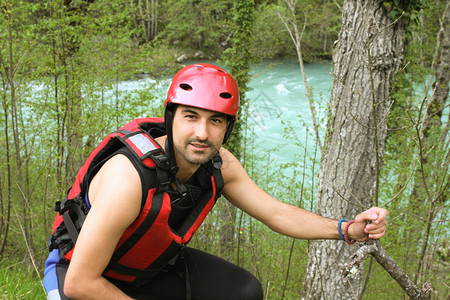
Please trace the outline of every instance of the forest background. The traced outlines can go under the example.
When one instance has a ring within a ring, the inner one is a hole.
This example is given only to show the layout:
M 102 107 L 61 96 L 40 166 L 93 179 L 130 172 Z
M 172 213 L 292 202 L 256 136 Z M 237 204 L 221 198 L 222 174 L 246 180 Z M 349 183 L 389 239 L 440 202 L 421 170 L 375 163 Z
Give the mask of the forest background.
M 156 92 L 162 79 L 172 76 L 186 61 L 199 60 L 220 61 L 238 79 L 244 102 L 249 65 L 263 59 L 299 57 L 299 53 L 286 26 L 290 13 L 288 1 L 175 0 L 85 1 L 1 0 L 0 5 L 0 121 L 2 125 L 0 136 L 0 231 L 0 299 L 41 299 L 46 296 L 41 284 L 47 251 L 47 240 L 54 217 L 53 203 L 63 198 L 85 158 L 105 135 L 137 116 L 162 116 L 162 96 Z M 416 1 L 416 8 L 398 14 L 397 1 L 379 3 L 396 18 L 400 16 L 409 20 L 405 36 L 404 60 L 390 95 L 395 101 L 390 110 L 383 167 L 380 176 L 380 199 L 393 199 L 382 203 L 390 212 L 389 234 L 382 240 L 387 251 L 416 283 L 431 282 L 435 299 L 447 299 L 449 295 L 448 189 L 449 139 L 448 109 L 445 103 L 430 116 L 426 113 L 433 88 L 435 57 L 440 51 L 439 37 L 447 1 Z M 224 257 L 252 271 L 262 282 L 267 299 L 297 299 L 301 296 L 310 243 L 280 236 L 244 214 L 219 203 L 190 245 Z M 301 120 L 286 122 L 286 140 L 299 145 L 299 160 L 286 165 L 278 165 L 268 157 L 254 152 L 244 104 L 240 118 L 240 138 L 231 144 L 235 151 L 246 150 L 240 158 L 254 180 L 268 192 L 295 205 L 314 210 L 314 196 L 317 190 L 317 171 L 320 167 L 320 158 L 309 157 L 302 150 L 301 142 L 289 135 L 291 126 L 302 126 Z M 301 63 L 316 62 L 330 63 L 341 24 L 341 10 L 344 1 L 304 0 L 295 6 L 295 19 L 301 31 Z M 381 267 L 375 264 L 365 274 L 367 285 L 360 297 L 366 299 L 405 299 L 406 295 Z M 157 80 L 136 91 L 124 92 L 118 89 L 120 81 L 147 77 Z M 440 119 L 424 133 L 427 118 Z M 282 172 L 288 168 L 298 171 L 291 177 Z M 270 185 L 270 178 L 280 178 L 278 186 Z M 310 139 L 318 143 L 317 135 L 311 133 Z M 298 182 L 298 174 L 310 174 Z M 252 5 L 242 8 L 237 4 L 246 2 Z M 424 192 L 416 189 L 419 181 Z M 313 161 L 306 168 L 305 159 Z M 259 170 L 269 164 L 274 168 Z

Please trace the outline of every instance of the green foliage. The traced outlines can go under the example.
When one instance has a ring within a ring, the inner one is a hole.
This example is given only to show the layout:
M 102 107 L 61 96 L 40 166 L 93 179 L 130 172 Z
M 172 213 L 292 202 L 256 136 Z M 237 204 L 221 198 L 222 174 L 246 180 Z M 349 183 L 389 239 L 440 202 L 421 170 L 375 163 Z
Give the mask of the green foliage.
M 224 51 L 231 47 L 234 34 L 233 23 L 233 6 L 241 3 L 237 1 L 222 0 L 213 2 L 209 1 L 164 1 L 159 4 L 159 17 L 158 34 L 154 42 L 165 45 L 175 50 L 174 56 L 179 57 L 185 53 L 191 60 L 200 58 L 213 59 L 221 56 Z M 270 58 L 296 55 L 295 50 L 292 46 L 289 36 L 276 13 L 284 10 L 284 5 L 279 1 L 257 1 L 253 4 L 254 10 L 245 18 L 254 17 L 254 24 L 250 29 L 255 38 L 248 46 L 254 57 L 265 58 Z M 337 7 L 333 2 L 313 1 L 306 1 L 302 6 L 302 10 L 297 13 L 302 21 L 307 14 L 307 28 L 305 34 L 305 61 L 313 61 L 319 59 L 330 59 L 333 43 L 337 36 L 341 18 Z
M 231 47 L 226 50 L 223 54 L 223 59 L 226 65 L 227 65 L 231 68 L 230 72 L 237 83 L 239 87 L 241 98 L 245 99 L 245 93 L 248 89 L 247 85 L 250 78 L 250 64 L 252 61 L 252 56 L 249 45 L 250 45 L 253 39 L 253 30 L 252 32 L 254 17 L 254 4 L 252 0 L 248 0 L 246 1 L 236 2 L 232 9 L 233 19 L 233 36 L 231 42 Z
M 341 16 L 338 6 L 334 2 L 309 0 L 298 2 L 296 6 L 297 10 L 296 14 L 297 24 L 302 36 L 302 52 L 304 61 L 309 62 L 324 60 L 330 60 L 334 41 L 338 38 Z M 264 4 L 258 7 L 254 28 L 254 41 L 253 50 L 256 57 L 269 58 L 284 56 L 296 57 L 297 55 L 295 47 L 287 30 L 281 19 L 286 17 L 290 18 L 291 13 L 283 1 L 277 1 L 276 3 Z
M 410 34 L 404 60 L 407 65 L 396 81 L 392 96 L 394 101 L 388 121 L 389 130 L 386 145 L 385 165 L 383 169 L 381 189 L 382 198 L 391 199 L 395 194 L 396 198 L 389 201 L 388 206 L 390 214 L 390 232 L 396 232 L 387 237 L 386 243 L 390 243 L 390 254 L 400 265 L 411 278 L 420 284 L 424 281 L 431 282 L 438 298 L 445 295 L 443 271 L 442 266 L 448 258 L 436 256 L 438 249 L 448 249 L 448 232 L 446 224 L 448 217 L 448 196 L 446 192 L 450 176 L 448 172 L 448 133 L 445 137 L 445 128 L 438 126 L 428 127 L 427 107 L 430 96 L 430 88 L 433 78 L 429 73 L 433 71 L 430 67 L 435 50 L 438 22 L 444 3 L 439 1 L 430 4 L 421 12 L 419 22 L 408 23 Z M 392 285 L 392 292 L 397 288 Z M 373 283 L 374 289 L 377 283 Z
M 304 1 L 299 5 L 297 7 L 298 12 L 297 13 L 298 26 L 302 29 L 305 24 L 305 30 L 302 39 L 302 51 L 304 62 L 311 62 L 319 60 L 331 60 L 334 43 L 338 38 L 339 31 L 341 23 L 341 14 L 338 7 L 332 2 L 328 1 L 324 2 L 314 0 L 310 1 Z
M 252 50 L 255 57 L 268 58 L 274 58 L 288 56 L 296 56 L 295 50 L 292 46 L 292 42 L 286 30 L 284 25 L 278 17 L 278 13 L 282 13 L 284 7 L 274 4 L 269 5 L 261 5 L 256 13 L 253 30 L 254 35 L 254 39 L 252 47 Z
M 24 269 L 21 262 L 11 262 L 0 261 L 0 299 L 44 299 L 46 295 L 41 283 L 34 275 L 34 273 L 29 270 Z
M 205 0 L 193 1 L 187 0 L 177 1 L 171 0 L 164 3 L 163 15 L 161 15 L 163 28 L 158 35 L 157 40 L 163 42 L 189 54 L 209 58 L 217 57 L 226 46 L 231 34 L 228 17 L 228 10 L 233 6 L 233 1 L 227 0 L 209 1 Z
M 38 269 L 42 267 L 46 241 L 54 214 L 52 210 L 53 203 L 61 198 L 90 151 L 105 134 L 136 117 L 162 115 L 162 97 L 154 90 L 159 90 L 158 81 L 151 81 L 138 92 L 124 90 L 122 82 L 142 73 L 164 75 L 175 68 L 173 59 L 149 46 L 140 46 L 134 42 L 133 21 L 123 2 L 97 1 L 91 5 L 65 6 L 59 1 L 35 4 L 19 1 L 10 1 L 7 6 L 1 8 L 0 28 L 1 40 L 0 57 L 1 101 L 0 120 L 3 129 L 0 138 L 0 152 L 5 159 L 0 165 L 0 201 L 2 214 L 0 220 L 0 257 L 29 256 L 36 260 Z M 21 242 L 12 245 L 11 241 L 22 241 L 25 237 L 30 243 L 30 251 Z M 152 62 L 151 56 L 159 57 L 157 63 Z
M 391 1 L 384 1 L 383 6 L 389 11 L 392 18 L 394 20 L 398 19 L 402 15 L 408 24 L 412 22 L 417 22 L 418 16 L 419 11 L 424 8 L 428 1 L 422 0 L 395 0 Z
M 233 134 L 230 138 L 227 145 L 228 148 L 239 160 L 241 156 L 242 142 L 242 131 L 245 126 L 246 118 L 243 118 L 247 106 L 245 94 L 248 89 L 248 83 L 250 79 L 250 64 L 252 61 L 252 55 L 250 48 L 253 38 L 254 4 L 254 0 L 246 0 L 244 1 L 235 2 L 232 10 L 233 34 L 231 41 L 231 47 L 225 50 L 222 57 L 223 61 L 228 67 L 229 71 L 235 80 L 238 86 L 240 94 L 240 108 L 238 112 L 237 119 L 234 128 Z

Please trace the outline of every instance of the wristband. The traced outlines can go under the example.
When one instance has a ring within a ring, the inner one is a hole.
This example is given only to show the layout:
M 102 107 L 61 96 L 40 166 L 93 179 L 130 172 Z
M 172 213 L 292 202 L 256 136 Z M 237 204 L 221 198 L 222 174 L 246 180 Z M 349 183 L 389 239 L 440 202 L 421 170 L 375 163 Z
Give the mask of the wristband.
M 340 219 L 338 223 L 338 232 L 343 241 L 345 241 L 345 238 L 341 230 L 341 226 L 342 222 L 348 222 L 344 219 Z
M 347 223 L 343 234 L 346 242 L 350 245 L 354 244 L 357 241 L 353 240 L 349 240 L 348 235 L 348 229 L 351 224 L 355 222 L 356 221 L 352 220 Z

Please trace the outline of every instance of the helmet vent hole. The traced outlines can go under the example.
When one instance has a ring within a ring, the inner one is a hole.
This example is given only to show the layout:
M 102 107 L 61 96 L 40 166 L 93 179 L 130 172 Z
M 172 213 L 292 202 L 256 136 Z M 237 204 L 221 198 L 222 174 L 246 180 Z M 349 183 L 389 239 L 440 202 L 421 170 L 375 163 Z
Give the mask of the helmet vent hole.
M 225 99 L 229 99 L 233 97 L 232 96 L 230 93 L 224 92 L 222 93 L 220 93 L 220 97 Z
M 188 84 L 182 83 L 181 85 L 180 83 L 180 88 L 184 89 L 182 90 L 191 91 L 193 89 L 192 86 L 191 86 Z

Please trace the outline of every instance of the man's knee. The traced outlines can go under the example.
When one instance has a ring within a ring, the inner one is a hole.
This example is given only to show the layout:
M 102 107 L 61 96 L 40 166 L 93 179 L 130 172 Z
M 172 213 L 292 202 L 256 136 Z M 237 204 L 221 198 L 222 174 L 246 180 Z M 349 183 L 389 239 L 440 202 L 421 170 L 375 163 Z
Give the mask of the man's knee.
M 262 287 L 260 282 L 253 274 L 249 273 L 248 274 L 245 280 L 242 281 L 241 289 L 240 294 L 241 292 L 242 298 L 240 299 L 257 300 L 262 300 L 263 298 L 263 292 Z

